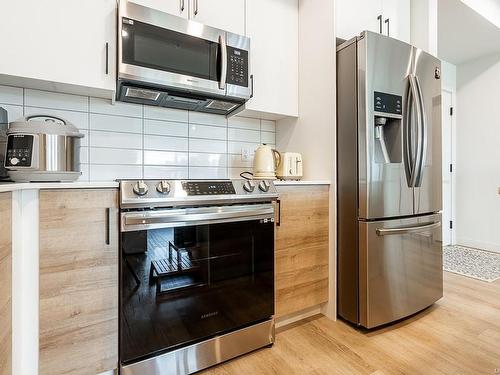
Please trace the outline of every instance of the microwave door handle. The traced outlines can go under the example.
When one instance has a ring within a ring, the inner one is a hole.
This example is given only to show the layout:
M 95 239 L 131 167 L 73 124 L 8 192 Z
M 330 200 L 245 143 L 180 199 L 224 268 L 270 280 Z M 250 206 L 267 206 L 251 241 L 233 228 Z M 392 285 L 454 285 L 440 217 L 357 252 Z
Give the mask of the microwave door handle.
M 221 35 L 219 35 L 219 45 L 221 50 L 221 54 L 220 63 L 221 68 L 220 70 L 221 74 L 219 82 L 219 89 L 224 90 L 226 86 L 227 66 L 227 47 L 226 43 L 225 36 Z

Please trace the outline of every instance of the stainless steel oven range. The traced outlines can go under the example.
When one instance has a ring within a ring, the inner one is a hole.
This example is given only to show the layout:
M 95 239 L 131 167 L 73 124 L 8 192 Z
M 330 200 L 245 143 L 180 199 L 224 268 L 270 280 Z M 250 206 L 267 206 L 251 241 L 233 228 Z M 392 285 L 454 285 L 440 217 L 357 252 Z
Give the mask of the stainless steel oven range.
M 121 230 L 120 273 L 120 368 L 123 375 L 156 375 L 192 373 L 259 348 L 272 345 L 274 341 L 274 202 L 278 197 L 272 181 L 213 180 L 143 180 L 145 181 L 120 181 L 120 226 Z

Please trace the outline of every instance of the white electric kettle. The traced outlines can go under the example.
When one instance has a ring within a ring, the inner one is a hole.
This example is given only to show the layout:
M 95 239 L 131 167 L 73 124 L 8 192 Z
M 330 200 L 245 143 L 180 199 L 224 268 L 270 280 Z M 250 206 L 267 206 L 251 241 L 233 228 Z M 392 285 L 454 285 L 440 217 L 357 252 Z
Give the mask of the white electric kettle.
M 253 174 L 255 179 L 276 179 L 276 170 L 281 160 L 281 156 L 279 152 L 265 144 L 259 146 L 255 153 L 253 165 Z

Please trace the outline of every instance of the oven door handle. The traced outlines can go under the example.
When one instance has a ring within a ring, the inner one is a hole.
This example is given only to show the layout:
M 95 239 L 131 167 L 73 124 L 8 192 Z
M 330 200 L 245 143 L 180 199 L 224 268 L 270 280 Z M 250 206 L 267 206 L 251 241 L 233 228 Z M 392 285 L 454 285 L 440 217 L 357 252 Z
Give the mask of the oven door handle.
M 209 207 L 178 209 L 167 210 L 158 212 L 152 211 L 122 213 L 122 231 L 146 229 L 153 227 L 168 227 L 188 225 L 194 225 L 236 221 L 242 221 L 264 219 L 274 220 L 274 207 L 270 204 L 259 205 L 217 207 Z

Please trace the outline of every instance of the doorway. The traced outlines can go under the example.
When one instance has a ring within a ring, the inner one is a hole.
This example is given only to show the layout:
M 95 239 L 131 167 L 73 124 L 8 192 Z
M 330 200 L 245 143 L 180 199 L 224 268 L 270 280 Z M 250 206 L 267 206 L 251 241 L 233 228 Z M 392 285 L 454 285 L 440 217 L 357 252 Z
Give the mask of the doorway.
M 455 214 L 454 209 L 454 176 L 455 172 L 454 155 L 454 139 L 455 135 L 454 126 L 454 118 L 455 114 L 454 101 L 454 93 L 443 88 L 442 95 L 442 161 L 443 183 L 443 189 L 442 193 L 443 201 L 443 213 L 442 217 L 443 229 L 443 246 L 454 244 L 454 218 Z

